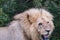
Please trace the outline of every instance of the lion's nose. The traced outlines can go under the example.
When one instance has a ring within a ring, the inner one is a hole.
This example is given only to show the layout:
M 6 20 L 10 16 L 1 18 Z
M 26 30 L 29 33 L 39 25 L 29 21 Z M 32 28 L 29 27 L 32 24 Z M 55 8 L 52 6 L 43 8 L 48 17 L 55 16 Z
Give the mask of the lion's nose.
M 50 32 L 50 30 L 46 30 L 46 32 Z

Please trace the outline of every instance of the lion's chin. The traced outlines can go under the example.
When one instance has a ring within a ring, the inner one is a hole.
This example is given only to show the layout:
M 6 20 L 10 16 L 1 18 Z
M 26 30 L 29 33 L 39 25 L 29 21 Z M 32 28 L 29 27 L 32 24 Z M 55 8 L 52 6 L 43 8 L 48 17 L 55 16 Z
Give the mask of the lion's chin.
M 41 35 L 42 39 L 43 40 L 49 40 L 49 35 L 47 34 L 45 35 Z

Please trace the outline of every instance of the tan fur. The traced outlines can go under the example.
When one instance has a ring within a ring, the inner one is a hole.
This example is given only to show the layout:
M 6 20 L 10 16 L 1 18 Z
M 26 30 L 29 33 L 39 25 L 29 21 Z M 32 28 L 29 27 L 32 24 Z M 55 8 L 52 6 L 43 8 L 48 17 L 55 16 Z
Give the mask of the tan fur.
M 26 40 L 26 39 L 23 34 L 23 31 L 18 21 L 12 21 L 9 26 L 5 27 L 0 27 L 0 40 Z
M 5 28 L 0 28 L 0 34 L 1 36 L 0 36 L 0 40 L 40 40 L 40 39 L 43 40 L 41 38 L 42 33 L 44 35 L 46 34 L 46 31 L 45 30 L 47 30 L 47 29 L 51 30 L 51 32 L 49 33 L 49 37 L 51 34 L 54 28 L 54 25 L 52 20 L 53 20 L 53 16 L 49 12 L 43 9 L 33 8 L 25 11 L 25 12 L 18 14 L 14 16 L 15 21 L 12 21 L 8 27 Z M 38 25 L 39 23 L 43 23 L 43 26 Z M 49 22 L 48 24 L 47 22 Z M 40 28 L 40 27 L 42 27 Z M 41 28 L 43 28 L 41 29 Z
M 40 40 L 39 36 L 37 35 L 40 35 L 38 34 L 43 35 L 41 34 L 46 35 L 43 33 L 47 33 L 44 31 L 47 29 L 49 29 L 51 32 L 49 33 L 49 37 L 50 36 L 52 32 L 54 28 L 54 25 L 52 19 L 53 21 L 53 15 L 49 13 L 49 12 L 44 9 L 41 9 L 33 8 L 31 9 L 30 9 L 22 13 L 15 16 L 14 15 L 14 19 L 18 19 L 17 20 L 19 19 L 20 21 L 20 23 L 26 33 L 26 35 L 29 37 L 27 38 L 31 38 L 33 40 Z M 46 26 L 44 30 L 44 27 L 42 27 L 42 29 L 37 28 L 39 27 L 38 24 L 39 22 L 43 23 L 44 26 Z M 46 23 L 49 22 L 49 24 Z M 33 26 L 32 27 L 32 25 L 33 25 Z M 38 33 L 38 32 L 39 32 L 39 33 Z

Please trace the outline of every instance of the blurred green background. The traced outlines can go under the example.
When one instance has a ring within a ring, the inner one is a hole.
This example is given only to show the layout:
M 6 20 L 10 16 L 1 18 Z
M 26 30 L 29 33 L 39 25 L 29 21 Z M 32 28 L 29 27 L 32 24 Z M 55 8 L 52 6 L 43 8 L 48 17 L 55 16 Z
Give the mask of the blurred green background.
M 54 15 L 54 22 L 55 28 L 54 32 L 53 32 L 51 37 L 50 40 L 60 40 L 60 0 L 0 0 L 0 27 L 7 25 L 9 22 L 13 20 L 13 16 L 17 14 L 26 10 L 26 9 L 33 8 L 41 8 L 41 7 L 46 9 Z

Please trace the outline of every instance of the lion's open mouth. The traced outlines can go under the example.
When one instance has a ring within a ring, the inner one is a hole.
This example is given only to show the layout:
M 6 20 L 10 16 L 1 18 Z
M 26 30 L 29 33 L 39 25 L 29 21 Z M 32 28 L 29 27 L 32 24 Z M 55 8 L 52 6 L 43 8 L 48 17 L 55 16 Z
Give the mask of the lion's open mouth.
M 49 40 L 49 36 L 47 35 L 42 35 L 41 34 L 42 40 Z

